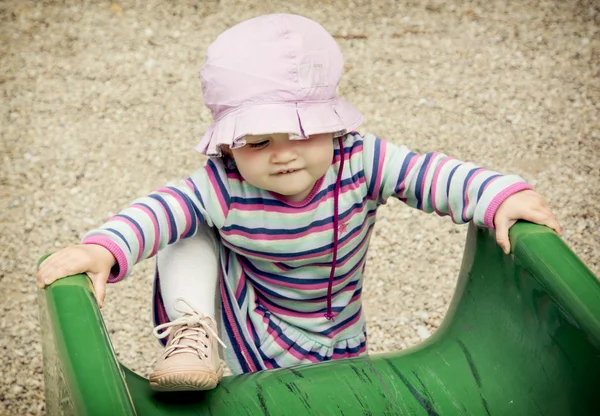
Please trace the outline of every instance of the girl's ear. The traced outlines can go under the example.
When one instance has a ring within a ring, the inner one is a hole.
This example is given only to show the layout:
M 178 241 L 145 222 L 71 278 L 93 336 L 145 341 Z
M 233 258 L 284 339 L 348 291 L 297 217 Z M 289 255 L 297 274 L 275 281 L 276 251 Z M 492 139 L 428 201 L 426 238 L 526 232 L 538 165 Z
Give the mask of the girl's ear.
M 228 145 L 221 145 L 221 152 L 225 155 L 230 156 L 228 157 L 233 157 L 232 151 Z

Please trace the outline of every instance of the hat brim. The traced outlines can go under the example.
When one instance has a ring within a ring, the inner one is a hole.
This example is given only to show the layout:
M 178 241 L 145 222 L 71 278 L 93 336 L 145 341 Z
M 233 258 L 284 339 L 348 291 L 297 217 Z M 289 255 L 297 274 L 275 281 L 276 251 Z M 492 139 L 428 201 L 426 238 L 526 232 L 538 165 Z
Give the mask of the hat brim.
M 208 156 L 215 157 L 222 155 L 221 146 L 225 145 L 231 148 L 238 148 L 245 144 L 244 136 L 265 134 L 286 133 L 301 139 L 305 139 L 312 135 L 324 133 L 332 133 L 336 136 L 340 136 L 352 131 L 363 123 L 364 117 L 356 108 L 346 101 L 337 97 L 328 101 L 310 102 L 284 102 L 247 105 L 232 111 L 213 123 L 195 148 L 199 152 Z

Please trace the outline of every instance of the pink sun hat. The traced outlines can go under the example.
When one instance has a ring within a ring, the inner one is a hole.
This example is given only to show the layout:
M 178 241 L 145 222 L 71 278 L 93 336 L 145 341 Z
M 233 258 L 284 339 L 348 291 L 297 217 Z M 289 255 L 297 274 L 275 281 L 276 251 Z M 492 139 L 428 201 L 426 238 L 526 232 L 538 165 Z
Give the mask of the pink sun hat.
M 356 129 L 363 121 L 363 116 L 355 107 L 337 96 L 336 89 L 344 69 L 343 56 L 335 40 L 321 25 L 305 17 L 288 14 L 272 14 L 258 17 L 242 22 L 222 33 L 208 49 L 206 61 L 201 71 L 201 80 L 205 105 L 210 109 L 214 121 L 195 149 L 209 156 L 220 156 L 222 144 L 235 148 L 245 145 L 244 135 L 265 134 L 288 133 L 292 139 L 305 139 L 314 134 L 331 133 L 338 137 Z

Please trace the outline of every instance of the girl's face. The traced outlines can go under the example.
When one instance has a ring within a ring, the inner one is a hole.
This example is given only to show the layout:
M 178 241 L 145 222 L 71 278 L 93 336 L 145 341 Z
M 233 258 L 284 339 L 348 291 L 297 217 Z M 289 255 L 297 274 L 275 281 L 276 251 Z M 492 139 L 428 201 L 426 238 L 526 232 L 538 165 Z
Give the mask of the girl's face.
M 312 190 L 316 181 L 326 173 L 331 164 L 333 157 L 333 133 L 328 133 L 313 135 L 308 139 L 298 140 L 289 140 L 288 134 L 279 133 L 277 134 L 253 135 L 245 136 L 246 145 L 236 149 L 231 149 L 231 153 L 241 174 L 247 182 L 256 187 L 280 194 L 292 202 L 299 202 L 306 198 Z

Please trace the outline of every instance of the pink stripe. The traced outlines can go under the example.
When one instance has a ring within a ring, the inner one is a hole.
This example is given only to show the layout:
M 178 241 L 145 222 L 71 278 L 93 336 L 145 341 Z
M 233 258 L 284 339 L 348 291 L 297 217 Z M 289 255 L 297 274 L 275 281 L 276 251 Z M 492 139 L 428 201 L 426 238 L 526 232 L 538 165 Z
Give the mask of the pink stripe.
M 319 283 L 311 284 L 300 284 L 287 282 L 276 279 L 270 278 L 260 275 L 261 276 L 256 276 L 249 272 L 243 264 L 242 266 L 245 272 L 256 280 L 262 282 L 270 283 L 276 287 L 281 287 L 300 290 L 301 291 L 316 290 L 320 290 L 328 286 L 328 282 Z M 335 282 L 335 287 L 337 288 L 341 286 L 350 279 L 355 278 L 354 274 L 359 267 L 362 267 L 362 263 L 360 262 L 352 268 L 344 279 Z
M 337 359 L 348 358 L 356 357 L 362 354 L 366 351 L 366 340 L 363 345 L 356 353 L 352 353 L 346 350 L 343 354 L 335 353 L 332 355 L 332 359 L 337 360 Z
M 325 250 L 324 251 L 311 254 L 304 254 L 300 257 L 298 256 L 284 257 L 280 257 L 270 256 L 265 253 L 260 253 L 259 255 L 261 259 L 265 259 L 272 260 L 276 262 L 280 262 L 291 261 L 300 259 L 306 259 L 320 257 L 329 254 L 329 251 Z M 221 240 L 225 246 L 236 252 L 247 255 L 256 256 L 258 255 L 243 248 L 232 244 L 226 239 Z M 368 221 L 364 221 L 364 222 L 360 229 L 358 229 L 350 235 L 342 247 L 348 244 L 353 243 L 352 239 L 353 239 L 356 233 L 360 233 L 368 223 Z M 367 215 L 367 219 L 376 215 L 376 210 Z
M 437 188 L 440 173 L 444 165 L 449 161 L 454 159 L 447 157 L 440 162 L 435 171 L 434 174 L 432 186 L 432 205 L 436 214 L 442 216 L 447 214 L 438 210 L 436 202 Z
M 236 180 L 240 182 L 244 181 L 244 179 L 242 175 L 236 170 L 228 170 L 226 174 L 227 178 L 230 179 Z
M 82 244 L 94 244 L 99 245 L 107 249 L 115 258 L 117 262 L 119 269 L 119 273 L 115 276 L 112 271 L 107 281 L 109 283 L 115 283 L 123 279 L 128 273 L 128 268 L 127 259 L 120 247 L 109 238 L 104 236 L 92 236 L 87 238 L 82 241 Z
M 219 277 L 221 297 L 224 309 L 225 315 L 229 322 L 231 328 L 233 332 L 234 340 L 237 344 L 237 348 L 239 348 L 246 364 L 250 368 L 250 372 L 254 372 L 258 371 L 252 359 L 248 358 L 249 354 L 236 325 L 235 317 L 231 309 L 231 306 L 228 300 L 224 283 L 224 277 L 220 271 Z
M 402 195 L 406 187 L 406 181 L 407 179 L 410 175 L 413 168 L 417 161 L 418 161 L 419 157 L 418 155 L 413 155 L 410 160 L 404 177 L 398 188 L 397 194 L 398 196 Z
M 253 338 L 252 336 L 255 332 L 251 322 L 250 317 L 248 314 L 246 317 L 246 326 L 248 333 L 249 334 L 251 338 Z
M 173 232 L 171 222 L 169 219 L 169 215 L 167 214 L 171 211 L 169 211 L 169 207 L 164 205 L 159 201 L 157 201 L 164 214 L 163 217 L 164 218 L 167 225 L 167 241 L 170 241 L 173 235 Z
M 120 222 L 126 224 L 134 233 L 137 239 L 138 245 L 138 254 L 135 263 L 138 263 L 143 253 L 144 249 L 143 238 L 139 230 L 129 219 L 122 217 L 114 217 L 110 220 L 113 221 Z
M 520 182 L 510 186 L 495 196 L 490 204 L 487 209 L 484 216 L 484 222 L 487 227 L 491 229 L 495 229 L 494 220 L 495 214 L 500 205 L 509 197 L 516 193 L 526 190 L 532 190 L 532 187 L 527 184 L 528 183 Z
M 363 150 L 363 146 L 361 143 L 360 145 L 354 146 L 352 147 L 350 152 L 347 151 L 345 147 L 344 148 L 344 160 L 350 160 L 354 155 L 361 154 Z M 340 159 L 340 154 L 334 156 L 332 163 L 333 164 L 339 163 Z
M 275 330 L 269 327 L 269 320 L 261 310 L 257 309 L 256 312 L 260 314 L 267 328 L 267 332 L 271 337 L 284 351 L 293 356 L 299 360 L 308 360 L 314 363 L 319 362 L 318 358 L 311 356 L 305 356 L 291 347 L 291 346 L 281 339 Z
M 346 329 L 352 326 L 353 325 L 361 318 L 362 314 L 362 309 L 356 314 L 355 318 L 348 322 L 346 324 L 332 332 L 327 335 L 330 338 L 332 338 Z
M 245 237 L 254 240 L 267 240 L 271 241 L 278 240 L 293 240 L 321 232 L 330 231 L 334 224 L 331 222 L 316 227 L 312 227 L 300 233 L 292 234 L 276 234 L 254 233 L 238 230 L 221 230 L 222 234 L 230 237 L 237 236 Z M 364 205 L 355 208 L 347 214 L 345 221 L 350 221 L 351 217 L 364 210 Z
M 299 207 L 293 206 L 276 206 L 257 204 L 250 204 L 235 202 L 231 203 L 230 209 L 236 209 L 240 211 L 250 212 L 254 211 L 284 213 L 290 213 L 294 214 L 308 212 L 312 211 L 319 205 L 331 198 L 333 198 L 334 190 L 331 190 L 321 199 L 311 201 L 308 205 Z M 363 177 L 358 180 L 342 187 L 342 192 L 346 192 L 364 184 L 366 179 Z M 288 200 L 283 202 L 289 204 Z
M 463 196 L 463 205 L 461 217 L 464 218 L 462 219 L 466 218 L 466 211 L 469 204 L 469 191 L 471 184 L 476 177 L 483 172 L 485 172 L 485 169 L 481 168 L 480 168 L 476 170 L 476 171 L 469 179 L 466 185 L 466 189 L 465 192 Z
M 281 300 L 281 299 L 273 297 L 267 294 L 256 287 L 254 287 L 255 292 L 260 296 L 258 297 L 265 299 L 269 299 L 271 304 L 275 304 Z M 338 292 L 332 294 L 334 296 L 350 291 L 353 291 L 357 289 L 358 281 L 352 281 L 346 286 Z M 288 301 L 292 301 L 306 303 L 319 304 L 323 304 L 327 300 L 315 300 L 313 299 L 309 300 L 285 299 Z M 269 304 L 269 308 L 271 307 Z
M 285 272 L 292 270 L 292 268 L 283 264 L 279 262 L 275 263 L 274 261 L 273 265 L 279 269 Z
M 160 241 L 159 236 L 159 227 L 154 213 L 146 207 L 142 205 L 138 204 L 134 204 L 132 207 L 140 210 L 146 214 L 151 221 L 153 225 L 153 230 L 154 232 L 152 236 L 154 240 L 154 243 L 152 251 L 148 256 L 149 258 L 155 255 L 158 251 Z
M 346 259 L 341 262 L 336 263 L 338 267 L 341 267 L 351 260 L 353 260 L 353 258 L 364 246 L 368 244 L 369 240 L 368 238 L 364 238 L 360 245 L 352 249 L 353 254 L 351 255 L 347 255 Z M 363 253 L 363 257 L 360 263 L 364 264 L 365 260 L 365 257 Z M 350 241 L 345 241 L 347 242 L 343 244 L 346 245 L 350 244 Z M 364 224 L 363 225 L 360 230 L 364 229 Z M 342 248 L 345 246 L 341 246 Z
M 380 147 L 379 160 L 377 161 L 377 165 L 375 170 L 376 172 L 376 179 L 375 186 L 373 192 L 372 199 L 375 200 L 378 196 L 381 184 L 382 176 L 384 169 L 384 165 L 387 147 L 385 141 L 379 140 L 374 143 L 379 143 Z
M 171 196 L 175 199 L 179 206 L 182 210 L 185 216 L 185 221 L 186 227 L 184 231 L 178 236 L 180 238 L 185 235 L 189 232 L 192 222 L 191 214 L 185 202 L 181 196 L 171 189 L 167 188 L 160 188 L 157 192 L 165 193 Z M 178 217 L 178 216 L 174 214 L 174 217 Z M 170 233 L 169 233 L 171 238 L 171 231 Z M 172 212 L 170 206 L 169 208 Z M 170 220 L 168 223 L 170 224 Z
M 289 200 L 286 196 L 273 192 L 269 191 L 269 194 L 279 201 L 284 203 L 292 207 L 301 208 L 306 205 L 310 203 L 321 188 L 325 175 L 321 176 L 313 186 L 311 191 L 303 200 L 295 202 Z
M 213 189 L 219 202 L 222 211 L 224 216 L 227 216 L 228 212 L 228 208 L 220 189 L 220 187 L 218 181 L 215 177 L 211 169 L 206 169 L 206 172 Z
M 239 302 L 240 296 L 241 294 L 245 284 L 246 284 L 246 277 L 244 272 L 243 271 L 240 273 L 239 282 L 238 280 L 235 296 L 235 297 Z
M 429 163 L 426 168 L 423 178 L 421 186 L 421 190 L 422 206 L 424 205 L 423 200 L 427 199 L 426 198 L 425 191 L 425 186 L 428 182 L 426 179 L 428 174 L 431 167 L 434 163 L 435 159 L 439 154 L 438 152 L 433 152 L 429 160 Z
M 270 305 L 266 305 L 262 304 L 264 308 L 279 315 L 281 315 L 299 318 L 307 318 L 305 319 L 314 318 L 323 318 L 323 311 L 307 312 L 293 311 L 276 306 Z M 350 306 L 360 298 L 362 294 L 358 293 L 351 298 L 345 306 L 346 307 Z M 335 296 L 333 296 L 333 297 L 335 301 Z M 325 301 L 320 303 L 326 303 Z

